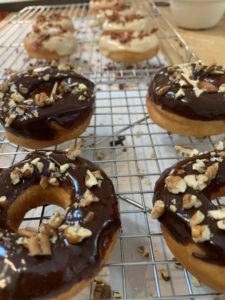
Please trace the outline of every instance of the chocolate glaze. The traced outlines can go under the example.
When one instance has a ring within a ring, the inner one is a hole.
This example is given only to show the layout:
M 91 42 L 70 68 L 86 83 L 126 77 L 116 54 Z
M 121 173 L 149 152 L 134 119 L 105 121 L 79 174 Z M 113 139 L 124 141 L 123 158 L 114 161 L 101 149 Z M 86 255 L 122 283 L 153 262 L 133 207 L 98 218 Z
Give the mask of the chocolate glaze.
M 87 170 L 94 171 L 100 169 L 92 163 L 82 158 L 78 158 L 74 161 L 69 161 L 64 152 L 55 151 L 48 156 L 44 151 L 30 153 L 23 161 L 12 167 L 2 172 L 0 176 L 1 186 L 1 195 L 7 196 L 7 202 L 2 209 L 0 216 L 0 224 L 1 230 L 4 234 L 4 238 L 0 242 L 0 283 L 2 279 L 8 280 L 5 288 L 0 288 L 0 299 L 21 299 L 25 300 L 44 297 L 49 295 L 54 296 L 64 292 L 83 280 L 87 280 L 93 277 L 99 269 L 103 258 L 113 236 L 120 226 L 120 222 L 117 201 L 112 183 L 101 169 L 101 174 L 104 178 L 101 187 L 92 187 L 91 191 L 99 198 L 99 202 L 93 203 L 87 207 L 76 208 L 75 204 L 79 202 L 86 189 L 85 184 L 85 178 Z M 65 224 L 74 224 L 78 222 L 80 225 L 92 231 L 92 236 L 79 243 L 72 245 L 67 241 L 62 233 L 58 233 L 58 238 L 55 244 L 51 244 L 52 256 L 36 256 L 32 257 L 28 255 L 28 250 L 21 245 L 17 245 L 15 241 L 18 239 L 18 234 L 13 232 L 7 223 L 7 212 L 11 205 L 21 193 L 32 185 L 39 185 L 40 179 L 41 175 L 48 176 L 51 174 L 48 169 L 50 160 L 58 165 L 72 162 L 73 165 L 67 170 L 66 174 L 60 177 L 60 185 L 69 189 L 71 196 L 71 204 L 67 212 Z M 38 156 L 44 164 L 42 175 L 35 168 L 31 178 L 25 178 L 15 186 L 11 185 L 10 174 L 14 168 L 23 166 L 25 162 L 29 162 Z M 90 222 L 85 221 L 85 217 L 89 211 L 94 212 L 94 218 Z
M 15 135 L 38 140 L 53 140 L 57 134 L 56 130 L 51 125 L 51 121 L 54 121 L 67 129 L 74 129 L 82 124 L 85 119 L 90 117 L 94 110 L 95 105 L 94 84 L 81 75 L 76 73 L 72 68 L 66 71 L 60 70 L 56 67 L 48 67 L 28 71 L 14 75 L 10 82 L 10 86 L 15 85 L 17 91 L 26 99 L 34 99 L 36 93 L 37 94 L 43 92 L 50 94 L 55 82 L 61 83 L 63 81 L 70 85 L 74 83 L 81 84 L 85 84 L 87 87 L 86 91 L 77 91 L 76 93 L 72 93 L 72 89 L 57 94 L 55 102 L 49 106 L 41 107 L 37 106 L 34 101 L 29 105 L 24 102 L 18 104 L 25 106 L 28 116 L 24 121 L 23 116 L 18 115 L 12 124 L 6 129 L 10 132 Z M 8 105 L 10 96 L 9 91 L 7 91 L 4 96 L 0 117 L 0 121 L 4 127 L 5 125 L 5 120 L 9 115 Z M 18 89 L 22 86 L 28 88 L 28 93 L 24 94 Z M 38 113 L 38 117 L 33 116 L 32 113 L 35 109 Z M 79 100 L 79 96 L 84 96 L 86 100 Z M 49 75 L 49 80 L 44 80 L 45 75 Z M 7 111 L 3 111 L 5 107 Z
M 193 242 L 191 234 L 191 229 L 189 220 L 196 211 L 200 210 L 206 217 L 200 225 L 208 225 L 212 235 L 209 241 L 196 244 L 205 252 L 205 256 L 201 253 L 193 253 L 194 257 L 214 264 L 225 265 L 225 231 L 218 228 L 217 225 L 217 221 L 208 216 L 208 211 L 218 209 L 220 208 L 211 201 L 215 194 L 219 192 L 219 189 L 225 185 L 225 158 L 222 158 L 217 154 L 222 151 L 217 151 L 215 152 L 201 155 L 186 159 L 165 170 L 156 183 L 154 193 L 153 203 L 160 199 L 164 202 L 166 208 L 164 214 L 159 219 L 159 220 L 177 242 L 187 245 L 191 242 Z M 216 176 L 206 188 L 201 191 L 197 191 L 190 187 L 188 187 L 184 193 L 174 194 L 169 192 L 165 184 L 165 178 L 169 175 L 176 175 L 182 177 L 191 174 L 199 174 L 198 172 L 192 169 L 192 164 L 196 162 L 196 159 L 207 159 L 206 168 L 215 163 L 215 157 L 219 159 L 219 168 Z M 182 206 L 182 201 L 184 194 L 189 194 L 196 195 L 198 199 L 203 203 L 199 208 L 183 209 Z M 176 199 L 176 204 L 177 212 L 172 212 L 169 206 L 173 204 L 172 199 Z M 180 170 L 184 170 L 184 174 L 180 174 Z
M 169 72 L 172 67 L 165 67 L 156 73 L 149 86 L 148 93 L 150 100 L 161 106 L 165 110 L 195 120 L 225 120 L 225 92 L 210 92 L 204 91 L 200 96 L 196 96 L 193 86 L 189 85 L 185 86 L 180 86 L 179 80 L 175 80 L 173 77 L 173 72 Z M 224 74 L 209 74 L 207 71 L 207 66 L 201 65 L 203 67 L 201 71 L 196 70 L 196 64 L 191 64 L 190 67 L 192 71 L 191 78 L 197 82 L 204 81 L 211 83 L 218 88 L 225 83 L 225 69 L 220 66 L 214 68 L 220 67 Z M 158 95 L 157 90 L 169 84 L 171 87 L 164 95 Z M 180 88 L 185 92 L 185 96 L 175 100 L 175 95 Z M 174 66 L 175 72 L 180 73 L 180 65 Z

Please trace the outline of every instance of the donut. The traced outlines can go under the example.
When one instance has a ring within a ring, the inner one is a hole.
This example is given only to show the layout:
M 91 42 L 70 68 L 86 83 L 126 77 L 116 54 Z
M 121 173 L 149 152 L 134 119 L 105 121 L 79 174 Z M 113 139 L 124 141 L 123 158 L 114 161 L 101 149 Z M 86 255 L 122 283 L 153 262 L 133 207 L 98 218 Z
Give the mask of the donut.
M 147 108 L 149 115 L 154 122 L 168 131 L 182 135 L 187 135 L 199 137 L 225 133 L 225 104 L 224 100 L 225 92 L 225 67 L 218 65 L 207 66 L 200 61 L 193 63 L 189 63 L 166 67 L 157 72 L 154 77 L 149 86 L 147 97 Z
M 143 15 L 135 13 L 128 15 L 122 15 L 116 11 L 114 11 L 111 15 L 107 15 L 107 17 L 104 23 L 103 24 L 103 31 L 121 32 L 128 31 L 134 32 L 135 31 L 140 32 L 145 31 L 143 32 L 148 32 L 151 27 L 152 29 L 152 25 L 150 17 L 147 17 Z
M 122 0 L 90 0 L 89 5 L 89 7 L 91 11 L 96 12 L 102 10 L 110 9 L 116 5 L 117 4 L 122 4 L 126 1 Z
M 100 10 L 96 16 L 100 24 L 104 24 L 103 23 L 107 18 L 111 16 L 116 12 L 120 15 L 122 16 L 131 15 L 135 13 L 135 9 L 133 5 L 122 3 L 117 3 L 109 9 L 104 10 Z M 139 15 L 141 12 L 138 11 Z
M 76 40 L 72 32 L 65 29 L 59 24 L 45 23 L 41 26 L 34 26 L 32 31 L 28 33 L 23 40 L 24 46 L 29 56 L 33 58 L 44 59 L 58 59 L 62 57 L 71 55 L 75 52 L 77 45 Z
M 40 15 L 36 18 L 33 26 L 36 27 L 42 27 L 46 25 L 46 24 L 50 24 L 54 26 L 59 26 L 63 29 L 67 30 L 68 31 L 74 31 L 74 26 L 72 21 L 68 16 L 55 12 L 56 13 L 52 13 L 49 15 L 44 15 L 42 14 Z
M 155 32 L 157 29 L 153 28 L 150 32 L 128 32 L 130 31 L 124 32 L 105 32 L 102 36 L 100 40 L 100 44 L 99 45 L 101 54 L 114 61 L 119 62 L 130 64 L 138 63 L 138 62 L 149 59 L 156 55 L 159 49 L 159 42 Z
M 29 69 L 23 72 L 16 73 L 7 80 L 2 83 L 0 87 L 0 121 L 5 129 L 5 135 L 8 140 L 21 146 L 34 149 L 48 147 L 78 137 L 88 126 L 95 109 L 95 105 L 94 84 L 83 76 L 77 73 L 73 66 L 68 64 L 63 64 L 57 65 L 54 63 L 50 66 L 42 67 L 34 69 Z
M 178 163 L 164 171 L 156 183 L 154 191 L 153 201 L 154 205 L 151 213 L 152 217 L 159 220 L 161 224 L 163 235 L 171 251 L 184 267 L 192 273 L 199 281 L 220 292 L 225 293 L 225 286 L 224 282 L 225 268 L 225 210 L 222 205 L 215 204 L 212 200 L 225 195 L 225 150 L 221 149 L 188 158 Z
M 50 299 L 55 300 L 70 299 L 78 293 L 92 281 L 110 255 L 118 235 L 120 225 L 117 198 L 111 181 L 101 169 L 86 159 L 79 157 L 79 149 L 75 148 L 64 152 L 60 151 L 46 152 L 42 150 L 29 153 L 24 160 L 9 168 L 2 171 L 0 175 L 1 186 L 0 203 L 1 208 L 0 223 L 0 247 L 1 251 L 0 264 L 0 298 L 5 300 L 14 299 Z M 30 227 L 19 227 L 26 212 L 31 209 L 39 206 L 51 204 L 57 205 L 65 209 L 65 215 L 56 210 L 50 218 L 42 222 L 37 229 Z

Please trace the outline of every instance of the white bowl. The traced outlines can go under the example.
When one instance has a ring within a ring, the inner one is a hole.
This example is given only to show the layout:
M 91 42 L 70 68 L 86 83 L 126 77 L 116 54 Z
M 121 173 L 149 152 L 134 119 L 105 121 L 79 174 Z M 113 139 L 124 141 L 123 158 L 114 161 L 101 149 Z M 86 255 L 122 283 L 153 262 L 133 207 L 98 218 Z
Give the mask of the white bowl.
M 171 0 L 171 7 L 174 18 L 177 25 L 189 29 L 203 29 L 212 27 L 216 25 L 222 17 L 225 11 L 225 0 Z

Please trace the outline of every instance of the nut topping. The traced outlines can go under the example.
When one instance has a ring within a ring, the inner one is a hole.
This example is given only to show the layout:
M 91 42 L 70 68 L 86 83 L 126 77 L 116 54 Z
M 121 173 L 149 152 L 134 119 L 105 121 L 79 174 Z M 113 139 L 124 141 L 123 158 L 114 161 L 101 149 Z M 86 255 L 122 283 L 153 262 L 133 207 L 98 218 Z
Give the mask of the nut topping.
M 15 185 L 20 182 L 20 180 L 22 177 L 22 173 L 20 169 L 19 168 L 15 168 L 11 173 L 10 176 L 12 184 Z
M 217 220 L 225 219 L 225 208 L 221 209 L 213 210 L 210 210 L 208 211 L 208 215 L 214 219 Z
M 157 200 L 154 205 L 154 206 L 151 211 L 151 215 L 152 219 L 157 219 L 162 216 L 165 210 L 165 205 L 163 201 L 161 200 Z
M 166 85 L 166 86 L 159 88 L 156 93 L 157 93 L 157 95 L 161 96 L 167 93 L 171 87 L 170 85 Z
M 34 168 L 33 170 L 33 166 L 28 163 L 25 163 L 23 166 L 21 172 L 22 170 L 23 177 L 28 178 L 32 176 Z
M 221 141 L 218 142 L 214 144 L 214 148 L 219 151 L 224 149 L 224 143 Z
M 42 107 L 44 107 L 50 104 L 49 102 L 49 98 L 47 94 L 43 92 L 39 93 L 41 94 L 36 94 L 34 100 L 37 106 Z
M 48 177 L 46 176 L 41 176 L 40 182 L 40 186 L 44 189 L 45 189 L 49 186 Z
M 205 165 L 204 161 L 200 159 L 197 159 L 195 163 L 192 165 L 192 169 L 198 171 L 200 173 L 204 173 L 206 168 Z
M 196 225 L 191 227 L 192 234 L 192 238 L 194 242 L 199 243 L 209 240 L 210 240 L 211 234 L 210 230 L 208 226 L 209 225 Z
M 7 200 L 6 196 L 0 196 L 0 205 L 5 203 Z
M 67 162 L 66 164 L 61 165 L 60 168 L 60 173 L 65 173 L 67 171 L 70 166 Z
M 49 220 L 49 222 L 48 223 L 51 228 L 56 229 L 60 226 L 61 226 L 65 219 L 65 216 L 63 215 L 58 211 L 56 211 L 56 213 L 55 211 Z
M 185 194 L 183 198 L 182 208 L 185 209 L 190 209 L 194 207 L 195 208 L 199 208 L 202 204 L 202 203 L 196 196 L 196 195 L 189 194 Z
M 197 210 L 192 216 L 190 219 L 190 224 L 191 226 L 200 224 L 201 223 L 202 223 L 205 218 L 205 215 L 199 210 Z
M 24 237 L 30 238 L 28 237 L 36 236 L 37 232 L 36 228 L 30 227 L 25 227 L 27 228 L 22 228 L 18 229 L 18 234 Z
M 92 233 L 89 229 L 82 227 L 78 224 L 76 224 L 72 226 L 68 226 L 64 231 L 64 234 L 66 238 L 71 244 L 75 244 L 80 242 L 89 237 L 93 234 Z
M 74 148 L 73 148 L 66 152 L 66 154 L 67 158 L 71 160 L 75 160 L 76 157 L 80 155 L 81 151 L 80 149 L 80 145 L 78 145 Z
M 195 155 L 198 155 L 199 153 L 200 152 L 196 149 L 189 148 L 181 146 L 175 145 L 175 149 L 177 152 L 179 154 L 186 157 L 191 157 Z
M 85 177 L 85 183 L 86 187 L 90 188 L 96 185 L 98 185 L 98 182 L 96 178 L 93 173 L 89 170 L 87 170 L 87 175 Z
M 201 191 L 207 186 L 208 181 L 208 177 L 205 175 L 201 174 L 199 175 L 186 175 L 184 178 L 185 181 L 187 185 L 188 186 L 194 189 L 194 190 Z
M 29 250 L 29 256 L 40 256 L 51 255 L 51 247 L 49 239 L 47 235 L 40 233 L 39 235 L 30 237 L 27 242 L 28 252 Z
M 206 173 L 205 171 L 205 176 L 209 177 L 208 178 L 208 180 L 209 182 L 215 178 L 217 174 L 219 165 L 218 163 L 219 162 L 215 163 L 207 168 Z
M 172 194 L 177 194 L 185 192 L 185 191 L 187 187 L 185 180 L 182 178 L 183 177 L 170 175 L 166 177 L 165 182 L 167 188 L 169 192 L 174 193 Z
M 99 200 L 99 198 L 93 194 L 90 190 L 87 189 L 83 195 L 83 197 L 85 198 L 81 199 L 80 204 L 81 207 L 85 207 L 90 205 L 93 202 L 98 202 Z
M 225 230 L 225 220 L 224 219 L 217 222 L 217 227 L 222 230 Z

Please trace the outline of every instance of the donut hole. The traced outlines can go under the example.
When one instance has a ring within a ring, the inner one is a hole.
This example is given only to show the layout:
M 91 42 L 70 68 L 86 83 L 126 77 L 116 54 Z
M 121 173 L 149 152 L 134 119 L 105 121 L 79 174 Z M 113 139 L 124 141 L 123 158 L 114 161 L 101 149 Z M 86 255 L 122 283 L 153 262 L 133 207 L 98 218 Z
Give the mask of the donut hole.
M 61 187 L 49 187 L 44 189 L 39 185 L 33 185 L 21 193 L 14 202 L 13 202 L 8 211 L 7 224 L 10 229 L 15 232 L 17 231 L 27 212 L 31 210 L 40 206 L 53 204 L 65 209 L 70 205 L 71 201 L 71 195 L 68 190 Z

